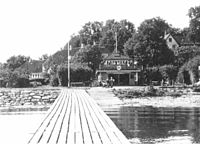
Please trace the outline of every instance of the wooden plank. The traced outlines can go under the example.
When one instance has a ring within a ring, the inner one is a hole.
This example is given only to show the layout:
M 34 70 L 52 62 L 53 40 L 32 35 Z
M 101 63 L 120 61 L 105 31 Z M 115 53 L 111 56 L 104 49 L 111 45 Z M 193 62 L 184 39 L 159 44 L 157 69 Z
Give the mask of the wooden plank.
M 48 125 L 50 121 L 49 121 L 55 114 L 59 106 L 61 101 L 62 101 L 64 97 L 63 96 L 63 92 L 62 90 L 60 95 L 59 95 L 57 99 L 49 110 L 48 109 L 47 115 L 40 125 L 38 129 L 36 131 L 33 136 L 28 143 L 29 144 L 34 144 L 38 143 L 41 138 L 43 132 Z
M 77 96 L 77 97 L 79 107 L 80 115 L 81 125 L 82 129 L 83 137 L 84 144 L 91 144 L 93 143 L 92 140 L 88 124 L 86 118 L 86 116 L 84 108 L 80 98 L 80 96 Z M 76 92 L 76 96 L 77 94 Z
M 56 144 L 60 133 L 62 127 L 63 121 L 65 117 L 69 103 L 69 92 L 68 94 L 66 90 L 65 93 L 66 100 L 65 103 L 59 115 L 59 118 L 55 124 L 55 126 L 48 141 L 49 144 Z
M 103 143 L 108 144 L 112 144 L 111 140 L 107 132 L 102 124 L 102 123 L 99 118 L 98 115 L 95 114 L 95 112 L 85 98 L 84 94 L 83 93 L 82 97 L 86 104 L 89 110 L 92 117 L 94 124 L 95 122 L 96 127 L 99 132 L 99 134 L 101 138 L 102 143 L 105 144 Z M 115 143 L 117 144 L 116 140 Z M 106 129 L 108 128 L 107 126 Z
M 75 114 L 74 116 L 75 112 L 75 106 L 74 95 L 72 92 L 72 102 L 70 114 L 69 125 L 69 130 L 68 131 L 67 142 L 65 143 L 70 144 L 75 144 L 75 140 L 74 127 L 74 123 L 75 119 L 74 118 Z
M 66 99 L 67 99 L 65 95 L 64 98 L 61 102 L 54 116 L 50 119 L 49 124 L 44 131 L 42 135 L 42 137 L 39 143 L 43 144 L 48 143 L 49 140 L 52 134 L 52 133 L 54 130 L 56 123 L 57 123 L 60 116 L 60 114 L 64 106 Z
M 69 99 L 69 103 L 67 107 L 67 110 L 65 116 L 63 120 L 62 126 L 58 137 L 57 143 L 60 144 L 65 144 L 67 141 L 69 126 L 70 114 L 72 106 L 72 96 L 71 92 L 68 92 Z
M 119 130 L 111 120 L 99 107 L 96 103 L 84 90 L 72 89 L 63 89 L 61 93 L 58 98 L 49 110 L 47 115 L 29 142 L 29 144 L 71 144 L 130 144 L 126 138 Z
M 99 117 L 105 119 L 105 120 L 109 126 L 115 133 L 119 140 L 122 144 L 130 144 L 130 143 L 126 137 L 124 135 L 116 126 L 110 118 L 104 113 L 93 99 L 85 92 L 85 96 L 87 97 L 88 101 L 89 101 L 93 104 L 91 105 L 96 105 L 95 107 L 93 106 L 95 112 L 98 112 Z
M 89 129 L 91 137 L 93 144 L 102 144 L 101 140 L 99 136 L 98 130 L 97 130 L 93 121 L 90 114 L 88 109 L 84 101 L 81 99 L 81 103 L 82 103 L 85 114 L 85 115 Z
M 89 102 L 86 96 L 87 95 L 83 90 L 82 94 L 83 92 L 83 98 L 86 104 L 87 105 L 90 112 L 93 120 L 99 131 L 100 136 L 101 134 L 101 139 L 103 142 L 104 143 L 117 144 L 121 144 L 120 142 L 113 131 L 111 127 L 107 124 L 105 120 L 99 116 L 99 114 L 95 112 L 95 107 L 98 105 L 93 105 L 95 104 Z
M 74 95 L 75 105 L 75 143 L 78 144 L 83 144 L 83 138 L 81 125 L 81 121 L 79 107 L 78 103 L 79 105 L 77 97 L 79 95 L 76 95 L 75 91 L 74 94 L 73 97 Z

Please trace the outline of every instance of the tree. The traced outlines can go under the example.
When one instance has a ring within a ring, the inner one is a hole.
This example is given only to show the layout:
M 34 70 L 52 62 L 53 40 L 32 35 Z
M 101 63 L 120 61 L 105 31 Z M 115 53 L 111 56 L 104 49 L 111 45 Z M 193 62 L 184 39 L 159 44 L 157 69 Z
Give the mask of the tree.
M 12 56 L 8 59 L 6 64 L 7 68 L 12 69 L 10 70 L 15 70 L 17 68 L 21 66 L 26 62 L 30 60 L 30 57 L 27 57 L 19 55 L 17 56 Z
M 28 74 L 27 76 L 24 72 L 20 71 L 22 72 L 16 70 L 14 71 L 11 70 L 7 68 L 0 70 L 0 78 L 1 82 L 0 83 L 0 87 L 28 87 L 29 85 Z
M 44 61 L 48 59 L 49 58 L 48 54 L 43 54 L 39 59 L 39 60 Z
M 162 65 L 159 69 L 160 74 L 161 72 L 162 78 L 167 79 L 170 81 L 175 81 L 177 76 L 178 70 L 176 66 L 172 65 L 163 65 L 163 67 Z
M 199 39 L 200 35 L 200 6 L 195 6 L 197 7 L 191 7 L 189 10 L 188 15 L 190 19 L 190 23 L 189 28 L 190 30 L 188 36 L 189 34 L 190 40 L 194 43 L 199 43 L 200 41 L 200 37 Z
M 50 69 L 54 72 L 52 73 L 56 72 L 57 66 L 61 64 L 66 63 L 68 59 L 68 50 L 66 49 L 62 49 L 64 50 L 60 50 L 56 52 L 56 53 L 51 56 L 49 56 L 47 60 L 43 63 L 45 64 L 43 64 L 46 69 L 52 68 Z
M 191 59 L 198 55 L 200 55 L 200 47 L 196 46 L 180 46 L 182 47 L 178 47 L 176 50 L 176 59 L 175 64 L 179 67 L 183 65 L 183 64 L 187 62 Z
M 85 45 L 93 45 L 95 43 L 99 43 L 102 36 L 102 29 L 103 23 L 101 22 L 96 21 L 94 22 L 89 22 L 85 24 L 79 32 L 81 43 L 83 43 Z
M 81 47 L 81 39 L 80 35 L 72 35 L 69 43 L 70 43 L 70 45 L 72 49 L 75 48 Z M 65 48 L 66 49 L 69 47 L 66 45 Z
M 102 60 L 100 49 L 98 45 L 93 45 L 95 46 L 87 46 L 76 53 L 76 54 L 73 60 L 72 61 L 80 63 L 86 63 L 93 71 L 94 74 L 97 68 L 98 68 L 100 63 Z
M 134 33 L 135 33 L 135 29 L 134 24 L 126 20 L 122 20 L 119 22 L 118 22 L 113 19 L 114 20 L 107 20 L 105 26 L 103 28 L 102 34 L 101 45 L 106 47 L 107 48 L 111 51 L 113 51 L 115 49 L 116 45 L 116 37 L 117 39 L 117 49 L 121 52 L 123 51 L 125 42 L 130 38 L 131 38 Z
M 200 65 L 200 56 L 198 56 L 200 55 L 196 56 L 188 61 L 189 62 L 184 63 L 179 70 L 177 78 L 178 81 L 182 83 L 191 84 L 191 83 L 193 84 L 199 80 L 200 76 L 200 74 L 198 68 Z
M 130 56 L 136 59 L 140 65 L 152 67 L 153 66 L 168 64 L 172 63 L 174 59 L 174 53 L 167 46 L 165 41 L 163 37 L 166 30 L 170 28 L 168 24 L 163 20 L 161 18 L 157 17 L 158 18 L 154 18 L 146 20 L 139 26 L 138 31 L 137 33 L 133 35 L 133 37 L 126 42 L 124 46 L 125 46 L 125 53 L 126 53 Z
M 91 78 L 92 71 L 87 65 L 80 63 L 72 63 L 70 69 L 70 81 L 73 82 L 85 82 L 90 80 Z M 59 65 L 58 68 L 57 72 L 59 83 L 60 84 L 63 86 L 67 86 L 68 82 L 68 68 L 67 64 L 61 64 L 63 65 Z

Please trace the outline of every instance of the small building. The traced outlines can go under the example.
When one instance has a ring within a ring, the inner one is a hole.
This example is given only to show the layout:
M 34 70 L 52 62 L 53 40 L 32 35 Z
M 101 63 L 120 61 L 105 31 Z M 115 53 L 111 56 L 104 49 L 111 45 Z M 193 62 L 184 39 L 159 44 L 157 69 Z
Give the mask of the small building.
M 165 32 L 164 36 L 164 40 L 165 40 L 167 45 L 169 49 L 173 50 L 177 50 L 175 49 L 182 46 L 193 46 L 197 45 L 195 46 L 200 46 L 200 43 L 194 43 L 188 40 L 182 36 L 178 35 L 173 35 L 170 33 L 166 34 Z
M 45 70 L 44 72 L 43 62 L 45 61 L 35 60 L 31 60 L 29 61 L 28 61 L 21 66 L 21 68 L 25 69 L 29 74 L 30 72 L 29 76 L 29 80 L 32 81 L 41 81 L 45 79 L 45 74 L 44 76 Z
M 169 32 L 169 34 L 166 34 L 165 33 L 164 38 L 169 49 L 174 50 L 179 47 L 181 46 L 181 41 L 179 37 L 172 36 Z
M 140 81 L 139 80 L 139 74 L 141 71 L 137 65 L 137 63 L 133 61 L 133 59 L 128 56 L 122 54 L 115 50 L 115 51 L 105 58 L 104 58 L 102 62 L 99 66 L 99 68 L 96 72 L 98 82 L 103 81 L 105 81 L 111 77 L 114 78 L 115 82 L 115 85 L 138 85 Z

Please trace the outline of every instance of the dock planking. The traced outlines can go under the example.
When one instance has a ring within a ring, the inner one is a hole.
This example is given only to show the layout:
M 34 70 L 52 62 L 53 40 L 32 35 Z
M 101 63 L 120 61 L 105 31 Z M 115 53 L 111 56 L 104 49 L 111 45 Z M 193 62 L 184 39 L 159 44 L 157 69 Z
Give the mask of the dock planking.
M 110 118 L 106 115 L 92 98 L 87 94 L 85 90 L 79 89 L 63 89 L 61 93 L 49 110 L 45 118 L 40 125 L 27 144 L 131 144 L 127 139 L 122 133 L 115 125 Z

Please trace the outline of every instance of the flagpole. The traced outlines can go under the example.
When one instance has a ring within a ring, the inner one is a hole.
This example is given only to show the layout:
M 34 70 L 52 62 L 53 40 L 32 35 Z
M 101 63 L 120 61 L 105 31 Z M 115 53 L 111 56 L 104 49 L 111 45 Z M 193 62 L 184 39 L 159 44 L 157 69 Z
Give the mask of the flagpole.
M 70 86 L 70 46 L 68 41 L 68 89 Z
M 117 52 L 117 32 L 115 33 L 116 41 L 116 54 Z

